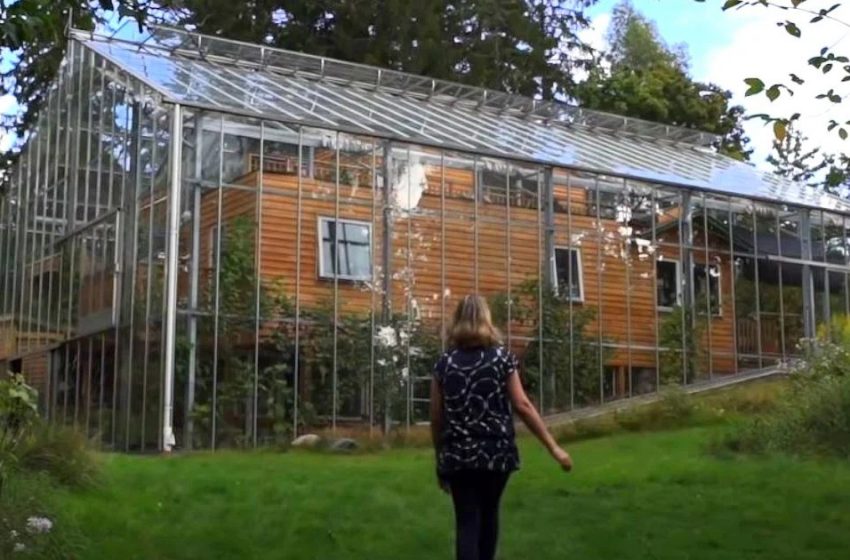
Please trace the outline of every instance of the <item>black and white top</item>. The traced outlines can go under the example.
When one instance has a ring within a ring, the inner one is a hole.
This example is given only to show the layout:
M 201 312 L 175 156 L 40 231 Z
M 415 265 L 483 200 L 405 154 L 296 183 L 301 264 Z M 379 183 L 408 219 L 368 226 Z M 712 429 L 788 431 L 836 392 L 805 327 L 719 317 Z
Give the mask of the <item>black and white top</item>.
M 435 376 L 442 390 L 444 422 L 441 447 L 438 453 L 438 472 L 442 475 L 464 470 L 483 470 L 499 472 L 510 472 L 519 469 L 519 457 L 515 441 L 515 433 L 507 382 L 510 375 L 518 371 L 515 355 L 500 346 L 471 350 L 454 349 L 443 354 L 435 367 Z

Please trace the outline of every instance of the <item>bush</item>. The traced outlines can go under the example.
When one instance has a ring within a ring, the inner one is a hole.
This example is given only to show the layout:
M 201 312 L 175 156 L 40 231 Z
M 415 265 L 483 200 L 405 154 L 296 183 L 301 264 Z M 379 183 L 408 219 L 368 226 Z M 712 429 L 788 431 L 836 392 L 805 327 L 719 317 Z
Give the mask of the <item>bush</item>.
M 56 510 L 54 502 L 56 487 L 47 475 L 16 475 L 9 478 L 0 501 L 0 558 L 35 558 L 47 560 L 77 558 L 81 549 L 81 539 L 76 529 L 57 518 L 51 513 Z
M 850 375 L 810 375 L 795 377 L 793 388 L 773 412 L 763 415 L 741 425 L 725 438 L 722 447 L 740 452 L 763 453 L 777 452 L 798 455 L 836 456 L 850 458 Z
M 40 422 L 18 448 L 18 463 L 20 468 L 29 472 L 38 472 L 46 474 L 62 485 L 74 487 L 86 487 L 95 484 L 99 471 L 99 466 L 95 456 L 88 450 L 88 443 L 80 433 L 69 428 L 52 426 Z

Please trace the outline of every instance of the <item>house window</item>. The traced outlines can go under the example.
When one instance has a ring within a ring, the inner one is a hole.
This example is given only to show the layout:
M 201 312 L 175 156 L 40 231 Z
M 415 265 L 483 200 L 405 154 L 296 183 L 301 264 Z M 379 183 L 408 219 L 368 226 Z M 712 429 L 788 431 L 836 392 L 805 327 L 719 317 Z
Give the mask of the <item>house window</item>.
M 656 264 L 657 302 L 657 307 L 662 310 L 669 310 L 680 303 L 681 270 L 679 262 L 670 260 L 658 260 Z
M 210 268 L 216 268 L 221 256 L 225 254 L 226 247 L 227 233 L 226 225 L 222 224 L 210 227 L 208 258 L 208 264 Z M 217 252 L 219 240 L 219 235 L 222 235 L 221 240 L 221 245 L 219 258 L 217 258 Z
M 718 316 L 721 314 L 721 298 L 720 281 L 721 277 L 720 268 L 716 265 L 712 265 L 694 264 L 694 280 L 695 306 L 700 312 L 704 313 L 706 308 L 706 301 L 710 305 L 711 315 Z
M 580 253 L 579 249 L 563 248 L 555 248 L 555 277 L 554 279 L 557 292 L 560 296 L 576 301 L 583 301 L 583 290 L 582 273 Z
M 330 218 L 321 218 L 319 223 L 321 242 L 320 246 L 319 273 L 322 278 L 336 278 L 346 280 L 370 280 L 372 276 L 372 260 L 371 249 L 372 229 L 371 224 L 347 220 L 336 221 Z
M 480 199 L 487 203 L 504 205 L 510 195 L 510 205 L 516 207 L 534 209 L 538 208 L 538 193 L 539 187 L 538 176 L 536 172 L 523 173 L 517 170 L 511 172 L 509 176 L 504 172 L 499 172 L 485 169 L 481 169 L 478 174 L 479 194 Z

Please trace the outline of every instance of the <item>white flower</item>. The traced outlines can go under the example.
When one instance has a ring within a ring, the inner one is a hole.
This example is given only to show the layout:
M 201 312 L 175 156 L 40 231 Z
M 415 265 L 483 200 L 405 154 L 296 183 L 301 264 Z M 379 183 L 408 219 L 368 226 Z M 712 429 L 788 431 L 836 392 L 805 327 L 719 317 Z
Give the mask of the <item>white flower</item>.
M 19 534 L 16 530 L 11 530 L 10 533 L 11 540 L 16 540 Z
M 380 347 L 381 346 L 388 348 L 396 347 L 398 343 L 395 329 L 390 326 L 382 326 L 378 331 L 376 337 L 376 341 Z
M 403 367 L 401 373 L 402 379 L 408 379 L 409 375 L 409 370 L 406 366 L 404 369 Z
M 16 552 L 23 552 L 26 548 L 24 544 L 22 543 L 16 543 L 14 546 L 13 551 Z
M 27 531 L 32 534 L 47 533 L 52 529 L 53 525 L 52 521 L 50 519 L 42 517 L 29 517 L 27 521 Z

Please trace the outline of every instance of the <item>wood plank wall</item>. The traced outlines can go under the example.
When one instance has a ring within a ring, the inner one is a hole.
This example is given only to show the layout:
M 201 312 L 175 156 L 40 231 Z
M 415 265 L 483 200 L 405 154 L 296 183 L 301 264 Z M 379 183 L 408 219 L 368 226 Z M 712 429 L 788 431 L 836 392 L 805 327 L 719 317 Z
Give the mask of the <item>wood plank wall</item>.
M 438 329 L 443 303 L 449 314 L 460 296 L 476 291 L 486 295 L 504 293 L 541 274 L 545 237 L 541 234 L 542 218 L 533 200 L 523 207 L 474 201 L 473 170 L 427 167 L 427 187 L 412 213 L 394 215 L 391 237 L 394 273 L 392 299 L 394 311 L 406 311 L 408 283 L 418 312 Z M 319 217 L 339 217 L 373 224 L 373 259 L 377 286 L 381 285 L 382 190 L 371 189 L 371 175 L 359 173 L 356 184 L 341 185 L 338 199 L 332 183 L 267 172 L 263 176 L 263 192 L 258 213 L 258 193 L 225 187 L 222 200 L 222 222 L 227 223 L 240 216 L 261 220 L 261 276 L 266 283 L 279 282 L 288 295 L 294 297 L 297 285 L 303 309 L 332 301 L 335 282 L 319 278 L 318 225 Z M 656 312 L 655 255 L 641 256 L 635 247 L 624 245 L 617 221 L 588 217 L 588 191 L 562 185 L 555 188 L 556 205 L 572 208 L 572 214 L 554 213 L 554 245 L 577 247 L 581 253 L 583 300 L 574 306 L 595 309 L 596 319 L 588 328 L 591 334 L 601 332 L 604 339 L 629 348 L 617 349 L 608 365 L 655 368 L 657 342 L 655 324 L 667 317 L 665 312 Z M 722 313 L 712 319 L 702 342 L 705 349 L 711 341 L 711 367 L 714 373 L 734 372 L 734 317 L 732 299 L 732 264 L 721 240 L 710 240 L 710 251 L 695 250 L 694 262 L 717 264 L 721 271 Z M 339 282 L 340 313 L 380 312 L 380 299 L 363 283 Z M 204 274 L 210 274 L 211 232 L 216 220 L 218 197 L 216 190 L 203 194 L 201 216 L 201 261 Z M 678 259 L 679 247 L 662 245 L 659 250 L 664 257 Z M 239 182 L 256 188 L 260 178 L 252 172 Z M 511 333 L 520 339 L 528 334 L 520 324 L 511 325 Z M 446 199 L 439 197 L 441 182 L 446 185 Z M 300 255 L 300 282 L 296 282 L 297 261 Z M 695 238 L 694 247 L 703 248 L 704 241 Z M 300 223 L 298 213 L 299 184 L 301 204 Z M 300 254 L 296 247 L 300 227 Z M 440 276 L 445 265 L 445 285 Z

